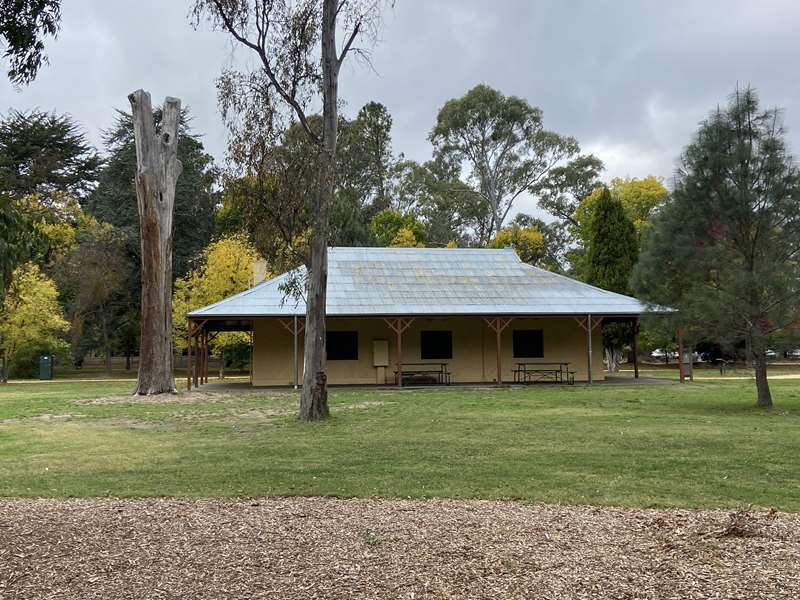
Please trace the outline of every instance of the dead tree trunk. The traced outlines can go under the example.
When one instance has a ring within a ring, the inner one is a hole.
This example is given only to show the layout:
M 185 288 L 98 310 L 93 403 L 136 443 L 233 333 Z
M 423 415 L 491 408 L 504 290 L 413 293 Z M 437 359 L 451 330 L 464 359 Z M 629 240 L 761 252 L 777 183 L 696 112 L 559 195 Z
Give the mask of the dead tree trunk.
M 140 225 L 142 293 L 141 302 L 141 335 L 138 380 L 135 394 L 146 395 L 176 392 L 173 370 L 173 359 L 171 333 L 172 261 L 172 232 L 175 186 L 182 167 L 177 157 L 177 138 L 181 104 L 179 99 L 166 97 L 160 132 L 156 132 L 149 93 L 138 90 L 128 96 L 132 108 L 137 160 L 136 185 Z
M 323 119 L 324 130 L 320 166 L 320 183 L 315 203 L 311 242 L 311 257 L 307 283 L 306 330 L 304 341 L 304 372 L 300 403 L 299 418 L 306 420 L 318 420 L 328 416 L 326 361 L 326 315 L 327 255 L 329 209 L 334 193 L 334 177 L 336 166 L 336 156 L 338 113 L 338 76 L 340 64 L 336 46 L 336 16 L 339 3 L 335 0 L 324 0 L 322 29 Z

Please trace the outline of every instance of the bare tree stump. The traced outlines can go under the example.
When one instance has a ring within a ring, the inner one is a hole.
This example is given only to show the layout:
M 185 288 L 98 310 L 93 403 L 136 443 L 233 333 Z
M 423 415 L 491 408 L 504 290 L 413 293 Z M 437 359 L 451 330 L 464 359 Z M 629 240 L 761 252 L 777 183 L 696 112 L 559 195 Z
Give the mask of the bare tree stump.
M 181 108 L 180 99 L 167 97 L 164 104 L 160 132 L 155 129 L 150 94 L 142 90 L 137 90 L 128 96 L 132 109 L 137 160 L 136 185 L 140 226 L 141 258 L 141 332 L 138 380 L 135 394 L 144 395 L 176 392 L 173 370 L 172 333 L 172 226 L 176 182 L 183 168 L 177 157 L 177 139 Z

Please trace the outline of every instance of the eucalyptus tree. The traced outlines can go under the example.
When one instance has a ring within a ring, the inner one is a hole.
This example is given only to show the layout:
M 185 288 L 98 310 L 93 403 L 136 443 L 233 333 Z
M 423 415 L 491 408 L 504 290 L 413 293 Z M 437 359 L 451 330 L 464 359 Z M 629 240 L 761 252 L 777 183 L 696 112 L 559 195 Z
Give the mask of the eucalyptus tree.
M 27 84 L 34 80 L 42 64 L 47 62 L 43 40 L 48 37 L 54 37 L 58 34 L 61 24 L 61 0 L 0 0 L 0 36 L 4 43 L 3 57 L 8 63 L 7 75 L 10 81 L 17 85 Z
M 578 156 L 580 148 L 576 139 L 544 129 L 542 110 L 515 96 L 507 96 L 489 86 L 481 84 L 471 89 L 462 97 L 447 101 L 439 111 L 436 123 L 429 136 L 436 154 L 443 155 L 468 167 L 468 181 L 473 190 L 487 206 L 489 219 L 488 238 L 500 231 L 517 198 L 525 193 L 537 195 L 553 169 Z
M 749 89 L 735 91 L 726 108 L 718 108 L 705 120 L 683 154 L 671 197 L 661 208 L 644 238 L 643 249 L 634 273 L 634 287 L 644 299 L 679 309 L 672 317 L 674 326 L 691 328 L 695 336 L 733 346 L 743 344 L 754 367 L 758 406 L 768 407 L 773 404 L 767 376 L 766 350 L 778 339 L 798 330 L 800 311 L 800 169 L 788 150 L 780 110 L 760 108 L 756 91 Z
M 164 104 L 163 117 L 158 128 L 155 122 L 149 93 L 140 89 L 129 95 L 132 112 L 137 163 L 135 178 L 141 249 L 141 326 L 139 372 L 135 394 L 146 395 L 177 392 L 173 372 L 173 360 L 171 332 L 173 267 L 172 260 L 173 215 L 177 180 L 181 174 L 182 164 L 178 158 L 178 134 L 181 111 L 180 99 L 167 97 Z
M 195 0 L 193 11 L 195 25 L 207 20 L 214 28 L 227 32 L 235 42 L 253 53 L 258 61 L 254 69 L 247 71 L 225 70 L 219 82 L 220 105 L 230 132 L 229 155 L 245 176 L 263 177 L 262 167 L 275 143 L 292 122 L 297 121 L 317 150 L 316 188 L 310 199 L 312 222 L 309 257 L 307 264 L 304 375 L 299 414 L 302 419 L 315 420 L 328 416 L 326 361 L 325 356 L 326 322 L 327 249 L 329 234 L 329 216 L 335 188 L 338 130 L 339 73 L 346 59 L 355 53 L 364 53 L 363 44 L 355 45 L 360 40 L 374 40 L 379 18 L 378 2 L 370 0 L 220 0 Z M 322 129 L 314 130 L 308 118 L 322 107 Z M 338 33 L 344 33 L 343 43 L 337 43 Z

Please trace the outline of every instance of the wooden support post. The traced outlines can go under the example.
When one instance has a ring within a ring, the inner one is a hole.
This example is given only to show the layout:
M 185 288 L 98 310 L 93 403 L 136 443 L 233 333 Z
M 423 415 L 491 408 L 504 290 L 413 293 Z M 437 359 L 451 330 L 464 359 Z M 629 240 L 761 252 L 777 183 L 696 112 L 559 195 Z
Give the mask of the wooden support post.
M 298 387 L 298 320 L 296 314 L 293 317 L 293 388 L 296 390 Z
M 493 317 L 495 318 L 484 318 L 484 320 L 490 328 L 495 332 L 496 342 L 496 382 L 499 386 L 503 383 L 502 379 L 501 336 L 503 330 L 513 321 L 513 317 L 509 318 Z
M 593 364 L 592 333 L 592 316 L 590 313 L 587 317 L 587 375 L 587 381 L 589 385 L 593 384 Z
M 502 385 L 502 368 L 501 345 L 501 331 L 498 325 L 495 329 L 496 335 L 496 380 L 498 385 Z M 499 318 L 497 321 L 499 326 Z
M 208 331 L 204 329 L 203 336 L 204 355 L 203 372 L 203 383 L 208 384 L 208 373 L 209 369 L 210 355 L 208 335 Z
M 632 349 L 634 369 L 634 379 L 639 379 L 638 348 L 639 322 L 638 318 L 634 321 L 633 328 Z
M 191 391 L 192 387 L 192 344 L 193 324 L 191 319 L 187 319 L 187 391 Z
M 199 342 L 199 330 L 193 339 L 195 353 L 197 358 L 196 363 L 194 366 L 192 377 L 194 386 L 197 387 L 199 386 L 199 368 L 201 360 Z
M 402 328 L 397 326 L 396 333 L 397 361 L 397 383 L 398 387 L 402 387 L 403 372 L 402 371 Z
M 286 320 L 282 319 L 279 321 L 282 325 L 293 337 L 293 385 L 294 389 L 297 389 L 299 385 L 299 374 L 298 335 L 304 328 L 304 321 L 301 321 L 295 314 L 291 320 Z
M 414 320 L 414 318 L 405 318 L 400 317 L 391 319 L 385 318 L 384 320 L 389 327 L 395 332 L 396 336 L 397 359 L 396 363 L 397 367 L 397 379 L 396 383 L 398 387 L 402 387 L 402 333 L 410 327 Z
M 590 314 L 585 317 L 574 317 L 580 328 L 587 332 L 587 383 L 592 385 L 593 381 L 592 356 L 593 351 L 592 346 L 592 331 L 602 323 L 602 317 L 594 317 Z
M 251 321 L 250 342 L 250 364 L 249 375 L 250 385 L 253 386 L 253 372 L 254 358 L 253 354 L 254 344 L 254 321 Z
M 679 378 L 681 384 L 685 383 L 684 353 L 683 344 L 683 333 L 682 328 L 678 328 L 677 333 L 678 349 L 679 371 Z

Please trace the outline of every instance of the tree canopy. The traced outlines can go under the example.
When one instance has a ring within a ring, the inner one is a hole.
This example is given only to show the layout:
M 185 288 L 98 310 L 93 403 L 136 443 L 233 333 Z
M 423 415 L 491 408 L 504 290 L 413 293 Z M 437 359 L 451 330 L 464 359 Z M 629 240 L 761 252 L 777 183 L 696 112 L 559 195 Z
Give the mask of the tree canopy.
M 187 342 L 186 319 L 187 313 L 218 301 L 245 290 L 253 283 L 254 265 L 260 258 L 254 246 L 241 234 L 221 238 L 208 245 L 195 259 L 194 268 L 183 277 L 175 281 L 173 297 L 173 341 L 175 348 L 185 347 Z M 239 332 L 225 332 L 219 334 L 210 345 L 213 351 L 248 341 L 246 334 Z
M 586 277 L 587 283 L 611 291 L 623 294 L 629 293 L 629 282 L 638 254 L 638 246 L 633 222 L 627 217 L 622 203 L 619 199 L 613 198 L 608 188 L 603 187 L 594 203 L 588 247 Z
M 7 76 L 12 83 L 19 85 L 28 84 L 35 78 L 42 64 L 47 61 L 43 40 L 48 37 L 55 37 L 60 29 L 61 17 L 60 0 L 0 0 L 0 36 L 6 45 L 2 56 L 8 63 Z
M 40 354 L 64 353 L 68 347 L 63 338 L 69 328 L 58 300 L 58 291 L 53 281 L 41 272 L 38 266 L 32 263 L 28 263 L 14 270 L 12 281 L 4 300 L 0 314 L 0 352 L 2 352 L 2 370 L 0 378 L 6 382 L 12 367 L 18 368 L 20 362 L 27 362 L 29 370 Z
M 501 229 L 517 198 L 524 193 L 534 193 L 544 184 L 552 169 L 569 159 L 577 157 L 579 150 L 578 140 L 544 129 L 542 111 L 517 96 L 507 96 L 489 86 L 481 84 L 474 87 L 462 97 L 447 101 L 438 113 L 436 123 L 429 136 L 436 153 L 459 163 L 465 163 L 469 166 L 468 182 L 473 190 L 487 205 L 490 222 L 483 243 Z
M 644 239 L 643 249 L 634 277 L 635 288 L 643 298 L 679 309 L 673 316 L 674 324 L 686 328 L 695 339 L 713 339 L 731 346 L 743 341 L 749 358 L 754 362 L 759 406 L 771 406 L 765 352 L 774 341 L 798 324 L 798 300 L 800 285 L 800 172 L 786 145 L 780 110 L 761 108 L 754 89 L 736 90 L 726 108 L 718 108 L 705 120 L 683 154 L 670 200 L 661 207 Z
M 0 119 L 0 299 L 10 280 L 11 274 L 18 265 L 32 259 L 45 266 L 53 250 L 52 246 L 62 241 L 75 220 L 77 203 L 94 188 L 101 162 L 97 152 L 88 144 L 84 133 L 76 122 L 69 116 L 35 110 L 26 112 L 12 110 Z

